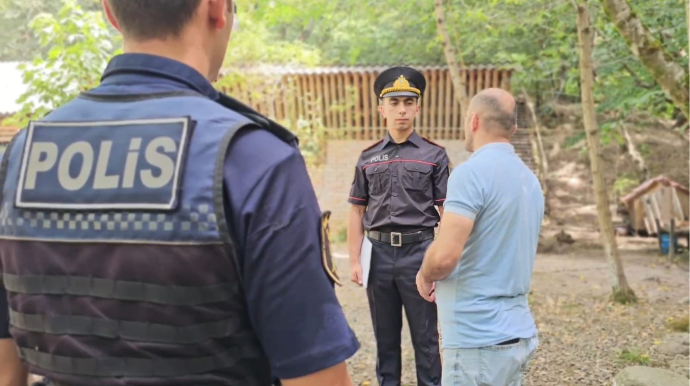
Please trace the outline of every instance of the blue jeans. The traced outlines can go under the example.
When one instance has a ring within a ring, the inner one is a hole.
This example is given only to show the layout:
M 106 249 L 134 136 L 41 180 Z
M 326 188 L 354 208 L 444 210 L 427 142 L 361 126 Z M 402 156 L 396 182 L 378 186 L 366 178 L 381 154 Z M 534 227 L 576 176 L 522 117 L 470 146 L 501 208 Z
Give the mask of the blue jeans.
M 539 343 L 538 336 L 527 339 L 522 339 L 517 343 L 506 345 L 464 349 L 443 349 L 443 355 L 442 386 L 518 386 L 522 384 L 523 374 L 527 366 L 534 356 Z

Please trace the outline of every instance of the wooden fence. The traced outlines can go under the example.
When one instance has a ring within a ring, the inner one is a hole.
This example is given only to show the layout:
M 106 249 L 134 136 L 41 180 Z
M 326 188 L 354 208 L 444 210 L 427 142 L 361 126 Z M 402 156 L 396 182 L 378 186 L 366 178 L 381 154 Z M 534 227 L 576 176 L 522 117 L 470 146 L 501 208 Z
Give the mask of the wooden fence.
M 224 91 L 273 119 L 295 125 L 300 120 L 312 123 L 317 120 L 332 135 L 341 138 L 372 140 L 380 138 L 386 133 L 378 108 L 378 100 L 373 91 L 373 85 L 377 75 L 388 67 L 345 67 L 306 69 L 268 68 L 233 71 L 244 79 L 253 77 L 259 81 L 234 81 L 218 87 Z M 455 98 L 449 71 L 447 66 L 415 67 L 423 73 L 427 81 L 427 87 L 421 103 L 421 111 L 415 123 L 419 133 L 433 139 L 463 139 L 462 127 L 463 115 Z M 510 91 L 512 70 L 490 66 L 472 66 L 460 71 L 465 78 L 468 96 L 472 97 L 480 90 L 491 87 L 499 87 Z

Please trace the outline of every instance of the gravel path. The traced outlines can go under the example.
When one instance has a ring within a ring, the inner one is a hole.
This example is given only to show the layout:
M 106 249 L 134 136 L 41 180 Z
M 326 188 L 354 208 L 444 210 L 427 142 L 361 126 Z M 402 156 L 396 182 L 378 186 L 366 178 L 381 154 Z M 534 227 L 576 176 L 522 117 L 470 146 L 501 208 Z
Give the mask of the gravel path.
M 643 359 L 648 357 L 650 366 L 667 367 L 672 357 L 661 353 L 658 348 L 662 340 L 671 332 L 666 326 L 670 318 L 676 319 L 688 316 L 688 264 L 673 265 L 652 251 L 645 253 L 635 252 L 623 253 L 624 265 L 629 282 L 640 299 L 637 304 L 629 306 L 616 305 L 607 301 L 610 289 L 607 268 L 602 251 L 594 250 L 561 255 L 540 255 L 537 260 L 530 299 L 533 313 L 539 329 L 541 345 L 526 378 L 525 386 L 558 385 L 607 385 L 618 371 L 631 363 L 618 358 L 623 350 L 636 350 Z M 337 289 L 339 298 L 351 325 L 360 340 L 361 350 L 348 362 L 356 385 L 377 385 L 375 374 L 375 342 L 364 289 L 350 282 L 346 259 L 338 259 L 339 271 L 345 282 L 343 287 Z M 415 386 L 414 357 L 408 328 L 406 323 L 403 328 L 403 385 Z

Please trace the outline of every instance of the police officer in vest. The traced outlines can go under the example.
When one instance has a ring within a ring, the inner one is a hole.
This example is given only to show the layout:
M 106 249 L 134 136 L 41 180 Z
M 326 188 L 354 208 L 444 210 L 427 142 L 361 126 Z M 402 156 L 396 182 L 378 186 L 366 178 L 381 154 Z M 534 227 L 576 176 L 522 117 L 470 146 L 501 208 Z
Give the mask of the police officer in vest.
M 334 291 L 336 277 L 324 238 L 328 216 L 322 216 L 294 136 L 287 130 L 211 87 L 221 67 L 235 17 L 232 0 L 103 0 L 106 17 L 123 34 L 125 54 L 112 58 L 104 72 L 101 84 L 32 124 L 15 137 L 3 160 L 0 211 L 0 296 L 10 304 L 0 306 L 0 384 L 26 384 L 25 371 L 50 378 L 57 385 L 166 385 L 245 386 L 286 385 L 352 385 L 345 361 L 357 351 L 359 343 L 346 321 Z
M 426 85 L 425 77 L 414 69 L 407 67 L 395 67 L 382 72 L 374 82 L 374 91 L 380 102 L 380 110 L 388 131 L 384 139 L 363 150 L 357 164 L 349 200 L 352 205 L 348 238 L 351 268 L 351 280 L 366 287 L 377 344 L 377 374 L 380 386 L 399 386 L 401 382 L 401 346 L 402 310 L 404 308 L 410 328 L 415 354 L 418 385 L 439 385 L 441 377 L 441 368 L 437 326 L 436 304 L 427 302 L 417 292 L 415 280 L 426 250 L 434 239 L 434 229 L 440 220 L 449 172 L 449 160 L 444 148 L 418 135 L 413 126 Z M 362 247 L 363 237 L 367 237 L 371 244 L 370 263 L 369 277 L 363 277 Z

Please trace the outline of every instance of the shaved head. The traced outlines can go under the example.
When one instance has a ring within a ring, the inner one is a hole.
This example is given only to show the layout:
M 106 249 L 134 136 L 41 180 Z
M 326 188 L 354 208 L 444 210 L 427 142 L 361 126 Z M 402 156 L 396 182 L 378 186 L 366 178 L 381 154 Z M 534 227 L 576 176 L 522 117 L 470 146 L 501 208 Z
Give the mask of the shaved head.
M 484 144 L 492 142 L 509 142 L 512 135 L 517 128 L 517 116 L 516 101 L 510 93 L 502 89 L 496 88 L 490 88 L 481 91 L 472 98 L 466 115 L 465 128 L 465 146 L 467 150 L 471 152 Z
M 481 91 L 473 98 L 468 109 L 472 113 L 477 114 L 485 127 L 489 130 L 500 129 L 511 135 L 517 122 L 516 102 L 510 93 L 502 89 L 496 88 L 490 88 Z

